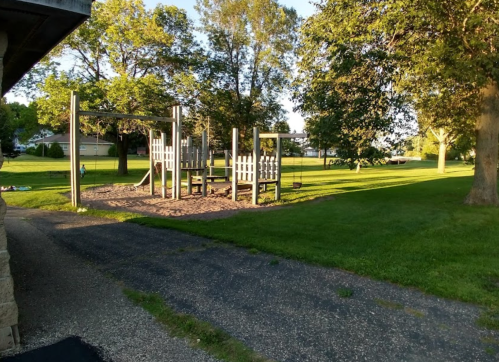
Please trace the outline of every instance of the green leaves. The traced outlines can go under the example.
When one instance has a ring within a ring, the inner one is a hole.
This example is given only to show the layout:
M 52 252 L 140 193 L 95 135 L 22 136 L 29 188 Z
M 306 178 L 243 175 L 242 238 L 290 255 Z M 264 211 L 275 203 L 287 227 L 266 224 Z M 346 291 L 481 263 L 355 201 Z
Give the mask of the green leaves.
M 215 138 L 210 137 L 211 141 L 222 147 L 230 146 L 230 131 L 232 127 L 239 127 L 243 140 L 250 138 L 253 125 L 268 130 L 273 122 L 281 120 L 284 114 L 279 100 L 289 84 L 293 63 L 293 53 L 296 42 L 296 31 L 299 19 L 294 9 L 286 8 L 274 0 L 235 1 L 223 0 L 198 0 L 196 8 L 200 14 L 203 31 L 208 37 L 210 51 L 204 68 L 200 70 L 199 78 L 202 86 L 199 90 L 199 102 L 192 111 L 191 118 L 206 126 L 208 117 L 210 121 L 210 128 L 216 129 Z

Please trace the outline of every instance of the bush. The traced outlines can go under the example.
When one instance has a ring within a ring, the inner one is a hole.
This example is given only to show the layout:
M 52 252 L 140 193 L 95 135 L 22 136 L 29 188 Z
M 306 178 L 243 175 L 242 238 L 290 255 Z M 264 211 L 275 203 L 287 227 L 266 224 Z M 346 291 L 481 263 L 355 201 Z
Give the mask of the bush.
M 39 157 L 43 156 L 41 155 L 47 156 L 48 152 L 48 147 L 43 143 L 40 144 L 39 143 L 35 150 L 34 155 Z
M 108 150 L 108 156 L 113 157 L 118 157 L 118 155 L 117 148 L 115 144 L 113 144 Z
M 438 154 L 432 153 L 423 153 L 422 158 L 424 160 L 438 160 Z
M 47 152 L 48 157 L 55 158 L 64 158 L 64 152 L 62 148 L 58 142 L 53 142 Z
M 26 150 L 26 154 L 31 155 L 35 155 L 35 153 L 36 149 L 33 147 L 28 147 Z

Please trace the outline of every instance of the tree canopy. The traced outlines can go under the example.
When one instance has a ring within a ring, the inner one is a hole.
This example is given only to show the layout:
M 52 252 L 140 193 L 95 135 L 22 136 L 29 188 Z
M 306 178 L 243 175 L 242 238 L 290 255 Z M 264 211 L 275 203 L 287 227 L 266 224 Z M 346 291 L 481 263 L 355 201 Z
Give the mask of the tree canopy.
M 67 127 L 69 117 L 70 89 L 80 92 L 81 109 L 141 115 L 170 116 L 169 106 L 176 102 L 174 89 L 172 85 L 174 72 L 188 69 L 191 53 L 197 48 L 192 33 L 192 23 L 188 20 L 185 11 L 174 6 L 158 5 L 153 10 L 147 10 L 141 0 L 108 0 L 104 2 L 94 2 L 91 18 L 74 32 L 54 51 L 54 55 L 71 55 L 75 60 L 73 69 L 69 72 L 49 76 L 42 87 L 43 95 L 38 101 L 41 122 L 63 129 Z M 148 122 L 107 118 L 83 118 L 81 128 L 87 133 L 100 133 L 116 143 L 119 157 L 118 174 L 127 174 L 127 152 L 129 144 L 129 135 L 137 131 L 144 133 L 152 124 Z
M 329 77 L 336 82 L 341 79 L 334 66 L 360 62 L 347 77 L 353 90 L 366 81 L 364 73 L 357 71 L 369 68 L 377 74 L 383 74 L 384 86 L 374 88 L 371 82 L 367 88 L 368 94 L 379 95 L 379 91 L 387 92 L 392 90 L 403 96 L 418 96 L 418 88 L 428 95 L 444 94 L 448 104 L 469 104 L 452 112 L 450 126 L 462 124 L 459 119 L 475 119 L 477 160 L 474 183 L 466 202 L 472 204 L 498 204 L 497 191 L 497 154 L 499 126 L 497 81 L 499 73 L 497 48 L 499 41 L 499 28 L 497 2 L 493 0 L 416 0 L 412 1 L 392 0 L 341 0 L 333 1 L 321 0 L 318 5 L 318 13 L 306 22 L 303 29 L 306 41 L 304 47 L 309 50 L 312 57 L 315 52 L 323 62 L 312 72 L 325 83 L 330 81 Z M 340 108 L 348 111 L 357 104 L 352 98 Z M 381 97 L 376 108 L 370 106 L 365 109 L 375 111 L 382 104 L 389 105 Z M 438 124 L 442 119 L 436 113 L 427 118 Z M 302 67 L 307 70 L 308 66 L 305 52 Z M 316 85 L 311 84 L 311 90 L 317 94 Z M 329 112 L 339 112 L 327 104 Z M 333 92 L 340 92 L 335 83 Z
M 273 122 L 284 120 L 284 111 L 279 101 L 290 81 L 293 62 L 293 53 L 296 42 L 296 32 L 299 19 L 295 10 L 281 5 L 275 0 L 234 1 L 226 0 L 198 0 L 196 8 L 201 18 L 201 31 L 208 36 L 208 49 L 205 60 L 198 70 L 197 81 L 190 82 L 196 89 L 192 92 L 196 95 L 197 103 L 190 116 L 206 124 L 208 119 L 216 137 L 217 146 L 228 148 L 230 144 L 232 127 L 237 127 L 241 132 L 244 150 L 244 138 L 249 141 L 252 127 L 257 126 L 264 130 L 269 130 Z

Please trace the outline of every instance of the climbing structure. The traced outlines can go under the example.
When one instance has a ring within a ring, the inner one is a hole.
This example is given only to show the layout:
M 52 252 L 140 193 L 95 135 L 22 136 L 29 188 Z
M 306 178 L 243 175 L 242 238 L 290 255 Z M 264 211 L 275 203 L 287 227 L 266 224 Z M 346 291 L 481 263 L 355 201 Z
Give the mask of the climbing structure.
M 275 184 L 275 200 L 280 200 L 281 192 L 281 176 L 282 144 L 281 140 L 284 138 L 307 138 L 306 134 L 268 133 L 264 133 L 260 134 L 258 128 L 253 128 L 253 149 L 251 154 L 247 155 L 239 155 L 238 142 L 239 144 L 239 136 L 238 129 L 233 128 L 232 159 L 232 197 L 233 201 L 237 201 L 238 197 L 238 187 L 242 184 L 248 184 L 252 186 L 252 204 L 258 204 L 258 199 L 260 186 L 265 187 L 270 184 Z M 260 138 L 265 138 L 276 139 L 276 156 L 272 156 L 260 155 Z
M 167 172 L 171 170 L 172 178 L 172 198 L 181 199 L 181 174 L 184 170 L 187 174 L 187 193 L 191 195 L 193 183 L 192 179 L 193 173 L 200 174 L 201 178 L 200 183 L 193 184 L 202 188 L 201 194 L 206 197 L 207 177 L 207 159 L 208 155 L 206 130 L 202 134 L 202 143 L 201 147 L 194 147 L 191 136 L 184 140 L 180 140 L 175 137 L 175 131 L 172 131 L 172 141 L 170 145 L 167 144 L 167 138 L 165 133 L 161 133 L 161 138 L 154 138 L 154 132 L 150 131 L 150 189 L 151 195 L 154 195 L 154 172 L 157 164 L 161 164 L 162 186 L 162 197 L 167 198 Z

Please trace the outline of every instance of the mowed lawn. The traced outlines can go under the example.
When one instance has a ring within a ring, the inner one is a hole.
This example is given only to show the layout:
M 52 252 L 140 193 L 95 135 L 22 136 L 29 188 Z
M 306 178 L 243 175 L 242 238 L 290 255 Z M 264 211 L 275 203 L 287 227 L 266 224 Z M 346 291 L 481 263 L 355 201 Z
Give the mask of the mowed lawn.
M 302 168 L 300 159 L 285 158 L 283 164 L 283 200 L 279 207 L 261 212 L 243 212 L 231 218 L 206 221 L 185 221 L 144 217 L 130 215 L 121 219 L 150 226 L 174 228 L 242 246 L 310 263 L 353 271 L 358 274 L 417 288 L 428 293 L 474 303 L 490 308 L 488 326 L 499 327 L 499 207 L 466 207 L 462 202 L 472 183 L 472 167 L 450 161 L 446 175 L 437 175 L 435 162 L 414 162 L 403 165 L 390 165 L 365 168 L 358 174 L 345 168 L 323 169 L 319 159 L 304 159 Z M 31 207 L 69 209 L 67 199 L 58 194 L 68 190 L 69 178 L 48 179 L 47 168 L 69 167 L 68 161 L 47 161 L 24 156 L 5 164 L 0 172 L 1 184 L 28 185 L 33 187 L 33 191 L 2 194 L 8 204 Z M 102 183 L 133 183 L 141 179 L 148 166 L 148 160 L 134 157 L 129 163 L 130 175 L 125 177 L 114 176 L 113 159 L 101 158 L 95 163 L 84 161 L 89 172 L 83 181 L 84 186 Z M 302 172 L 303 188 L 294 191 L 291 187 L 292 180 L 299 181 Z M 262 201 L 268 202 L 273 196 L 271 191 L 262 197 Z

